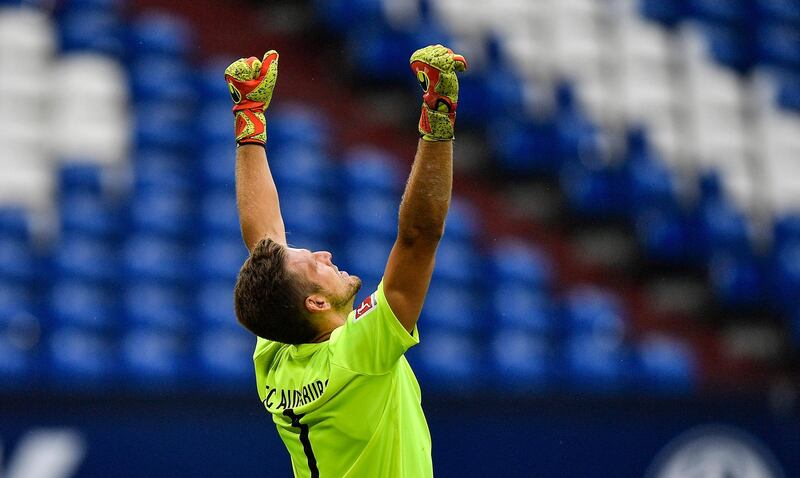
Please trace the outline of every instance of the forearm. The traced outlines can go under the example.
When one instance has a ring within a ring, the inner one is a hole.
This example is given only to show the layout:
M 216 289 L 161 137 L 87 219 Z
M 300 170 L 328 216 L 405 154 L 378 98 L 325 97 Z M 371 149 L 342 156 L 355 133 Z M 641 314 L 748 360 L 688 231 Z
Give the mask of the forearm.
M 282 244 L 286 245 L 285 229 L 279 206 L 278 192 L 271 174 L 267 160 L 264 147 L 257 145 L 249 145 L 245 144 L 237 148 L 236 167 L 236 196 L 242 235 L 248 250 L 252 250 L 258 241 L 267 237 Z
M 443 233 L 446 215 L 449 207 L 452 189 L 452 169 L 453 141 L 442 141 L 434 142 L 419 140 L 417 152 L 401 203 L 399 214 L 398 239 L 406 244 L 421 242 L 437 244 Z

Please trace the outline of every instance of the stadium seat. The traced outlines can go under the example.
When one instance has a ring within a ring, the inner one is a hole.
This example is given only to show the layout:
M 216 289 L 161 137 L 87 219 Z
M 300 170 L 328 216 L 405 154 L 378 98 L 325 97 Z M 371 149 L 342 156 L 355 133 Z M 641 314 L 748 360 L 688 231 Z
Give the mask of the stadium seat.
M 712 255 L 709 265 L 709 278 L 715 293 L 723 305 L 732 308 L 763 305 L 766 299 L 766 288 L 767 278 L 765 274 L 765 266 L 759 259 L 751 254 L 741 253 L 720 252 Z
M 130 204 L 130 219 L 131 227 L 134 232 L 157 234 L 178 238 L 188 237 L 195 230 L 196 222 L 194 203 L 190 195 L 181 192 L 164 189 L 159 190 L 154 189 L 149 191 L 142 191 L 133 197 Z
M 137 102 L 160 102 L 168 104 L 193 105 L 196 98 L 195 85 L 190 81 L 183 80 L 192 77 L 192 70 L 187 64 L 179 59 L 157 55 L 142 55 L 135 58 L 130 65 L 130 83 L 133 96 Z
M 580 286 L 569 291 L 564 300 L 564 306 L 565 322 L 573 334 L 580 336 L 598 337 L 612 339 L 619 339 L 624 335 L 626 327 L 625 320 L 625 312 L 622 308 L 618 298 L 610 293 L 591 286 Z
M 226 281 L 235 281 L 241 267 L 248 255 L 248 251 L 241 239 L 237 237 L 229 238 L 209 238 L 199 244 L 197 248 L 196 271 L 200 279 L 211 281 L 219 280 Z
M 471 244 L 453 240 L 445 239 L 440 242 L 436 255 L 436 266 L 433 273 L 433 277 L 437 280 L 447 281 L 467 286 L 474 285 L 476 280 L 481 276 L 484 269 L 482 258 L 475 247 Z
M 59 20 L 59 24 L 61 32 L 61 49 L 66 52 L 93 52 L 118 58 L 122 57 L 126 51 L 124 41 L 125 32 L 124 25 L 115 13 L 101 11 L 94 9 L 73 7 L 66 10 Z
M 35 314 L 39 312 L 36 300 L 37 297 L 31 287 L 16 280 L 0 279 L 0 327 L 14 320 L 17 316 Z
M 484 313 L 484 306 L 480 299 L 478 291 L 460 284 L 450 283 L 446 281 L 434 279 L 431 283 L 421 315 L 423 322 L 431 327 L 437 327 L 444 330 L 463 331 L 473 331 L 480 330 L 489 326 L 488 315 Z
M 339 262 L 336 257 L 333 262 L 338 264 L 340 268 L 347 270 L 350 274 L 359 276 L 363 279 L 366 277 L 382 276 L 390 252 L 394 241 L 384 238 L 369 236 L 356 236 L 348 239 L 343 249 L 343 256 Z
M 158 100 L 139 101 L 136 110 L 135 141 L 142 148 L 158 148 L 174 151 L 189 147 L 193 142 L 195 133 L 191 125 L 191 117 L 188 113 L 188 108 L 182 106 L 192 99 L 180 98 L 162 98 Z M 165 91 L 156 93 L 171 96 L 173 92 Z M 194 97 L 192 92 L 186 92 L 186 96 Z M 166 79 L 162 81 L 171 81 Z
M 253 371 L 252 357 L 256 339 L 253 335 L 241 328 L 211 328 L 203 331 L 195 343 L 195 351 L 199 359 L 201 383 L 205 384 L 210 382 L 218 386 L 232 386 L 237 388 L 251 384 Z
M 233 295 L 234 283 L 226 281 L 203 282 L 198 286 L 194 300 L 195 314 L 206 327 L 238 327 L 236 317 L 234 312 Z
M 116 345 L 110 337 L 95 332 L 91 332 L 72 327 L 60 327 L 51 332 L 47 341 L 47 347 L 49 362 L 44 369 L 47 375 L 48 382 L 73 391 L 88 388 L 103 386 L 115 382 L 119 369 L 119 365 Z
M 552 302 L 549 294 L 521 282 L 506 282 L 497 284 L 494 290 L 492 298 L 492 312 L 495 322 L 500 326 L 517 329 L 543 336 L 547 336 L 557 329 L 557 310 Z
M 164 282 L 173 284 L 182 282 L 188 278 L 190 271 L 190 260 L 188 252 L 182 243 L 148 234 L 130 236 L 123 248 L 122 264 L 123 276 L 131 280 L 147 280 Z
M 31 246 L 27 241 L 0 235 L 0 279 L 20 281 L 22 283 L 28 282 L 34 279 L 36 275 L 37 261 Z
M 200 153 L 200 174 L 203 181 L 209 188 L 220 188 L 233 190 L 234 183 L 235 161 L 236 154 L 231 141 L 227 141 L 224 143 L 215 144 L 205 147 Z
M 549 387 L 552 376 L 552 358 L 549 343 L 539 335 L 527 333 L 523 330 L 507 329 L 500 329 L 495 334 L 491 344 L 491 354 L 493 361 L 493 372 L 503 389 L 520 392 L 541 392 Z
M 97 284 L 112 284 L 118 279 L 119 265 L 119 248 L 115 241 L 107 242 L 90 236 L 78 234 L 65 234 L 60 239 L 53 256 L 53 261 L 55 276 L 60 279 L 76 279 Z
M 162 11 L 152 10 L 138 15 L 132 25 L 130 35 L 130 48 L 138 54 L 147 54 L 182 57 L 188 54 L 194 47 L 194 37 L 191 27 L 185 19 Z
M 56 325 L 71 327 L 78 327 L 88 330 L 107 331 L 119 326 L 118 301 L 116 295 L 108 288 L 101 285 L 97 285 L 70 278 L 53 283 L 47 300 L 49 316 Z
M 195 175 L 195 165 L 180 154 L 171 153 L 161 149 L 153 149 L 142 147 L 132 158 L 134 170 L 133 186 L 134 192 L 149 192 L 163 190 L 174 192 L 194 192 L 198 187 Z M 231 164 L 231 176 L 233 169 Z
M 327 196 L 321 194 L 317 191 L 294 187 L 286 187 L 281 189 L 281 209 L 287 233 L 296 233 L 321 237 L 325 237 L 341 230 L 339 212 Z
M 402 174 L 397 165 L 396 159 L 391 157 L 387 152 L 373 147 L 355 147 L 347 151 L 344 156 L 343 178 L 349 191 L 374 190 L 379 193 L 390 194 L 397 194 L 403 186 Z
M 633 361 L 623 346 L 615 339 L 587 335 L 571 337 L 565 344 L 564 357 L 566 365 L 564 378 L 568 386 L 577 391 L 588 393 L 610 393 L 622 391 L 627 381 L 633 374 L 634 368 Z
M 206 192 L 203 196 L 198 213 L 199 217 L 199 224 L 203 235 L 209 237 L 227 237 L 240 239 L 241 232 L 236 201 L 235 192 L 231 189 L 213 189 Z
M 462 333 L 426 329 L 425 336 L 426 345 L 414 353 L 413 358 L 414 368 L 420 376 L 421 381 L 426 390 L 462 393 L 473 391 L 479 388 L 484 377 L 483 352 L 476 341 L 470 336 Z
M 535 290 L 545 290 L 551 286 L 555 272 L 550 259 L 545 253 L 528 243 L 513 239 L 499 241 L 493 247 L 489 255 L 489 266 L 493 276 L 493 282 L 500 283 L 508 282 L 515 283 L 520 283 Z
M 284 103 L 270 107 L 269 141 L 272 147 L 277 148 L 301 144 L 321 150 L 329 145 L 331 133 L 327 118 L 312 108 L 303 104 L 282 102 Z
M 151 329 L 139 328 L 128 331 L 122 338 L 120 346 L 121 363 L 124 376 L 132 380 L 141 386 L 162 389 L 177 388 L 181 381 L 185 381 L 187 377 L 187 345 L 183 339 L 175 335 Z
M 397 234 L 399 199 L 393 195 L 377 192 L 353 190 L 346 201 L 346 210 L 347 230 L 355 234 L 361 234 L 384 238 L 388 240 L 393 240 Z
M 122 299 L 126 320 L 126 327 L 146 327 L 158 330 L 164 330 L 168 332 L 179 332 L 184 330 L 190 323 L 192 316 L 189 300 L 184 292 L 178 288 L 166 286 L 156 282 L 133 282 L 126 285 L 122 294 Z
M 63 234 L 85 235 L 100 238 L 116 238 L 121 234 L 123 226 L 119 209 L 111 199 L 94 194 L 76 194 L 62 195 L 59 199 L 59 216 L 61 220 L 61 230 Z
M 641 381 L 639 385 L 649 390 L 672 394 L 690 392 L 696 387 L 697 371 L 697 362 L 688 344 L 666 336 L 654 334 L 646 337 L 638 342 L 637 347 L 638 362 L 641 368 Z
M 281 188 L 288 188 L 303 189 L 309 192 L 325 193 L 333 190 L 338 184 L 337 171 L 324 152 L 304 143 L 294 143 L 279 147 L 271 148 L 269 152 L 270 165 L 276 184 Z

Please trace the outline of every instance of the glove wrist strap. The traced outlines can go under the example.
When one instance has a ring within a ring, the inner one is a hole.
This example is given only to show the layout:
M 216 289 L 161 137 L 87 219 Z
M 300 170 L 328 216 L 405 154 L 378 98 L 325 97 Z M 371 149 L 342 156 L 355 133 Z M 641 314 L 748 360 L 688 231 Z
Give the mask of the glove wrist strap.
M 266 130 L 266 123 L 263 111 L 249 109 L 239 110 L 234 112 L 235 119 L 234 123 L 236 139 L 237 144 L 259 144 L 264 145 L 267 139 Z
M 423 104 L 421 110 L 421 114 L 418 127 L 422 139 L 428 141 L 446 141 L 454 139 L 455 111 L 448 113 L 435 111 Z

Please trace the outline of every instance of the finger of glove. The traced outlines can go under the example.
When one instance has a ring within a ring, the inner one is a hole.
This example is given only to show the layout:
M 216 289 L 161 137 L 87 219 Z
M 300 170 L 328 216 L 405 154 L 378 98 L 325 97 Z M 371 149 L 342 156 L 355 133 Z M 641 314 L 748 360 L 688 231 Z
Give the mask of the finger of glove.
M 467 70 L 468 66 L 468 62 L 463 55 L 453 53 L 452 56 L 454 62 L 453 65 L 455 71 L 462 72 Z
M 241 58 L 230 65 L 225 69 L 225 74 L 238 81 L 248 81 L 258 78 L 262 65 L 261 61 L 254 57 L 249 57 L 248 59 Z
M 262 63 L 259 76 L 265 75 L 273 62 L 277 65 L 278 60 L 280 55 L 274 50 L 268 50 L 263 56 Z
M 418 50 L 413 53 L 410 59 L 411 64 L 412 62 L 419 61 L 439 70 L 445 72 L 453 70 L 453 54 L 449 49 L 441 45 L 431 45 L 429 46 Z

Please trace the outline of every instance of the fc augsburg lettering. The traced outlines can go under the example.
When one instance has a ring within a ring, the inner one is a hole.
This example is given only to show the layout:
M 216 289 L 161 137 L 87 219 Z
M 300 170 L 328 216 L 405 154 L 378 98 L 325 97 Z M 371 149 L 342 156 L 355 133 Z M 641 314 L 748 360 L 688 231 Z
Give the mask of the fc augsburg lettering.
M 266 384 L 266 389 L 267 393 L 263 403 L 266 408 L 289 409 L 304 405 L 310 403 L 320 397 L 323 393 L 328 383 L 327 378 L 324 382 L 320 380 L 307 384 L 299 389 L 279 389 Z

